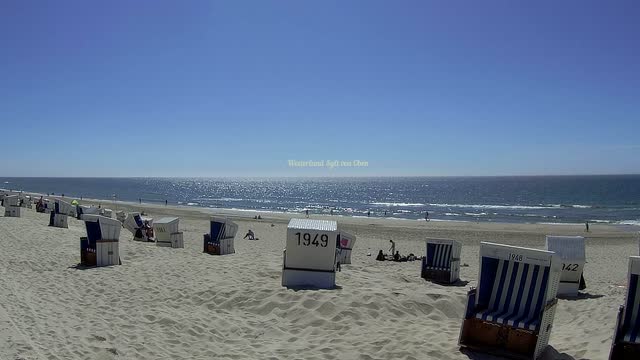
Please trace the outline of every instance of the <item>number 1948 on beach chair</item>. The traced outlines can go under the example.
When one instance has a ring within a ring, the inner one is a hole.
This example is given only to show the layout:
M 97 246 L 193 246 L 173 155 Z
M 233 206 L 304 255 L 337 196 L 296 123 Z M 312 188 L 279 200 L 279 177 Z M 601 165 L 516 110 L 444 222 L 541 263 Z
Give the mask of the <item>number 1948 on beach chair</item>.
M 561 264 L 558 257 L 553 252 L 482 242 L 480 249 L 480 267 L 478 287 L 469 291 L 466 311 L 461 330 L 459 344 L 463 347 L 518 359 L 537 359 L 547 346 L 557 303 L 556 295 L 559 283 Z
M 628 287 L 624 306 L 620 306 L 610 356 L 610 360 L 623 360 L 640 359 L 640 256 L 631 256 L 629 260 Z
M 459 279 L 460 264 L 461 244 L 455 240 L 441 239 L 426 239 L 426 254 L 422 261 L 421 278 L 435 282 L 449 284 L 457 282 Z

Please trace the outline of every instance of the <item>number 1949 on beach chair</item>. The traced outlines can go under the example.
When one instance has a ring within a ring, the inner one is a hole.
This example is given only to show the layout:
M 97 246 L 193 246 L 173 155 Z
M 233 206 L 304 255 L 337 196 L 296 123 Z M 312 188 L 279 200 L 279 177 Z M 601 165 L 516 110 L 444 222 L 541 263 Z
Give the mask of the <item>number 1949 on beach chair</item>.
M 640 359 L 640 256 L 631 256 L 629 260 L 628 287 L 624 305 L 620 306 L 610 356 L 610 360 L 623 360 Z
M 459 344 L 463 347 L 518 359 L 537 359 L 547 346 L 557 303 L 556 296 L 560 279 L 561 265 L 558 257 L 553 252 L 482 242 L 480 249 L 480 267 L 478 287 L 469 291 L 466 311 L 461 330 Z

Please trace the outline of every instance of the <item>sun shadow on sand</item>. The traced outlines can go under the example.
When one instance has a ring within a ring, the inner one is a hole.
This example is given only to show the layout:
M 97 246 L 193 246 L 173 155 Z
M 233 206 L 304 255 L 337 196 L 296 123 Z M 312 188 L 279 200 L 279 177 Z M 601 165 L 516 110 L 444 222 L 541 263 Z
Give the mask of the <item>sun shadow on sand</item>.
M 466 287 L 469 283 L 469 281 L 463 280 L 458 280 L 457 282 L 449 284 L 447 283 L 442 283 L 424 279 L 425 282 L 448 287 Z
M 541 355 L 539 359 L 542 360 L 575 360 L 575 358 L 569 355 L 564 353 L 560 353 L 551 346 L 548 346 L 545 350 Z M 472 360 L 501 360 L 505 358 L 503 357 L 496 356 L 486 353 L 478 352 L 465 348 L 461 348 L 460 352 L 465 355 Z
M 329 289 L 323 288 L 314 287 L 310 286 L 290 286 L 286 287 L 287 289 L 292 290 L 296 292 L 298 291 L 313 290 L 341 290 L 342 288 L 342 286 L 337 285 L 334 287 Z
M 573 297 L 567 296 L 558 295 L 557 298 L 563 300 L 574 301 L 590 299 L 597 299 L 603 297 L 604 297 L 604 295 L 598 294 L 582 293 L 577 294 L 579 295 Z

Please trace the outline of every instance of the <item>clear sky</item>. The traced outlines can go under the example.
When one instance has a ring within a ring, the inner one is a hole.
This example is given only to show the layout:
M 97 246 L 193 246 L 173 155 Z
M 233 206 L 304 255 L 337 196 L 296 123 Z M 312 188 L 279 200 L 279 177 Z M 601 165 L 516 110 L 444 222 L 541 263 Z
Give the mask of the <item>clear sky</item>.
M 0 2 L 0 176 L 226 176 L 475 175 L 640 173 L 640 1 L 474 1 L 76 1 L 30 1 L 8 0 Z M 314 168 L 290 168 L 286 160 L 367 160 L 368 167 Z

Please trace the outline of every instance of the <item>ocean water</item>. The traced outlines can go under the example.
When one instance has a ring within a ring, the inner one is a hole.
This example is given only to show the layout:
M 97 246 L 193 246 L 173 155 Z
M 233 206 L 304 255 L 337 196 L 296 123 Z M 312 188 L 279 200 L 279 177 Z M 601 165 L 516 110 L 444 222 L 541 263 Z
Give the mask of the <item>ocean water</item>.
M 78 197 L 162 203 L 166 200 L 171 204 L 256 211 L 299 212 L 309 209 L 310 213 L 318 213 L 353 216 L 388 217 L 423 220 L 427 211 L 431 220 L 549 223 L 572 223 L 595 222 L 640 225 L 640 175 L 617 175 L 613 176 L 542 176 L 520 177 L 434 177 L 322 178 L 68 178 L 0 178 L 0 188 Z

